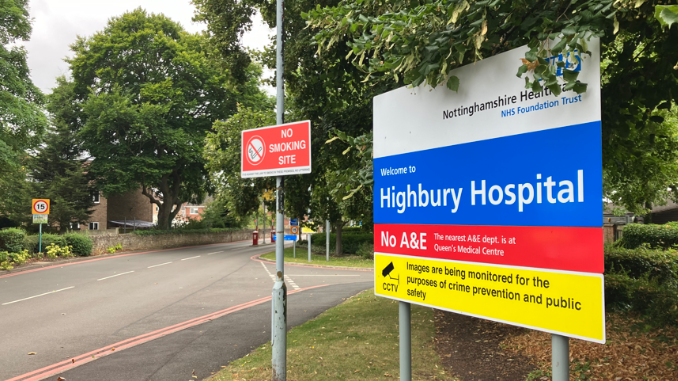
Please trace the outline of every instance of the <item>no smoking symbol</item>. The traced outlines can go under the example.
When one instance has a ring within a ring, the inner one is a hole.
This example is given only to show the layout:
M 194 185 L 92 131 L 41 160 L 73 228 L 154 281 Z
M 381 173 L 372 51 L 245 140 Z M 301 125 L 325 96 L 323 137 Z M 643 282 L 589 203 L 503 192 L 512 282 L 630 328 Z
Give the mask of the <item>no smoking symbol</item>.
M 253 136 L 248 142 L 246 147 L 247 153 L 246 155 L 249 163 L 253 165 L 257 165 L 261 163 L 265 155 L 265 144 L 263 140 L 260 136 Z

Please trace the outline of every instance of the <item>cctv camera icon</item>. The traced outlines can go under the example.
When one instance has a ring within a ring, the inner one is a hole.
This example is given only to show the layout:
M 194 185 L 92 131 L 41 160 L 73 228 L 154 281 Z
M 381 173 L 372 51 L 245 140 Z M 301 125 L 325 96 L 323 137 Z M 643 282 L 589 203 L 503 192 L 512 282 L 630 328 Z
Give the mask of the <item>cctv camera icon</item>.
M 382 276 L 384 277 L 388 277 L 393 280 L 398 280 L 399 282 L 399 277 L 397 278 L 395 278 L 390 275 L 391 273 L 395 268 L 393 264 L 393 261 L 382 270 Z

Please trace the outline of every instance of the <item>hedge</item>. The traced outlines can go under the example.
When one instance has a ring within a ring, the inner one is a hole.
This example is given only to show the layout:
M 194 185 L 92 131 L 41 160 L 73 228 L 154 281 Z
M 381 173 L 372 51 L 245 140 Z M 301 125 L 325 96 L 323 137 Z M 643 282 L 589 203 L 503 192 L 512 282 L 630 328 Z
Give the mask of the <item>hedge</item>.
M 5 251 L 11 253 L 20 253 L 23 249 L 24 244 L 24 240 L 26 236 L 26 232 L 24 230 L 16 228 L 9 228 L 7 229 L 0 230 L 0 251 Z
M 215 233 L 219 233 L 237 231 L 243 230 L 239 228 L 220 228 L 198 229 L 186 229 L 178 228 L 176 229 L 163 230 L 159 229 L 143 230 L 139 230 L 133 231 L 133 235 L 134 234 L 141 236 L 159 235 L 176 234 L 196 234 Z
M 645 244 L 652 248 L 659 248 L 668 249 L 678 245 L 678 225 L 669 223 L 664 225 L 646 224 L 632 224 L 626 225 L 623 231 L 622 239 L 618 241 L 618 245 L 631 249 L 639 247 Z
M 644 248 L 630 249 L 606 245 L 604 249 L 605 260 L 605 274 L 624 274 L 635 279 L 646 277 L 651 280 L 656 280 L 661 283 L 676 283 L 678 280 L 678 255 L 671 251 L 653 250 Z
M 635 311 L 648 318 L 651 322 L 661 325 L 669 324 L 678 325 L 678 254 L 672 251 L 651 250 L 646 248 L 628 249 L 607 245 L 605 249 L 605 299 L 606 307 L 610 310 Z
M 342 254 L 350 254 L 354 255 L 357 254 L 362 244 L 367 243 L 373 244 L 373 233 L 353 233 L 349 234 L 342 234 Z M 311 235 L 312 251 L 325 252 L 326 238 L 326 233 L 316 233 Z M 332 233 L 330 235 L 330 253 L 334 253 L 336 250 L 336 234 Z M 307 247 L 307 241 L 303 240 L 298 243 L 303 247 Z

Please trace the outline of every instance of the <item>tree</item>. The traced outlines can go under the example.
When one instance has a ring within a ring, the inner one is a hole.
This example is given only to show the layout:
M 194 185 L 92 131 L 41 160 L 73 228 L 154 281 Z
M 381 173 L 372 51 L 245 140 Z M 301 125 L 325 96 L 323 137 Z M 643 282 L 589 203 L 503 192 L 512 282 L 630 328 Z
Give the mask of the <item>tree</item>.
M 398 86 L 387 83 L 378 86 L 362 83 L 363 73 L 343 58 L 350 50 L 345 43 L 336 44 L 328 51 L 324 51 L 322 56 L 318 57 L 314 39 L 315 32 L 307 28 L 306 22 L 300 15 L 317 7 L 337 5 L 337 0 L 321 1 L 291 0 L 285 2 L 285 53 L 286 121 L 311 119 L 312 129 L 312 173 L 307 175 L 289 176 L 285 178 L 285 213 L 293 217 L 307 216 L 323 225 L 326 219 L 331 220 L 336 232 L 342 228 L 346 218 L 353 218 L 352 210 L 360 210 L 356 215 L 365 220 L 371 220 L 371 216 L 363 218 L 369 207 L 356 208 L 352 205 L 371 205 L 372 193 L 366 188 L 357 190 L 353 200 L 344 200 L 345 193 L 339 190 L 345 188 L 336 173 L 356 173 L 359 160 L 353 155 L 341 155 L 346 148 L 345 143 L 324 144 L 331 136 L 332 131 L 341 131 L 351 136 L 360 136 L 371 131 L 371 101 L 373 96 L 383 91 Z M 257 9 L 271 28 L 275 26 L 275 3 L 255 0 L 244 1 L 224 0 L 200 0 L 204 6 L 197 11 L 205 14 L 204 19 L 219 26 L 210 28 L 213 38 L 233 39 L 229 31 L 239 28 L 232 17 L 216 11 L 221 9 L 248 8 L 239 12 L 251 15 Z M 275 69 L 275 40 L 259 56 L 265 66 Z M 246 17 L 247 24 L 252 21 Z M 251 128 L 265 126 L 261 124 Z
M 30 79 L 30 71 L 26 62 L 26 50 L 15 45 L 19 40 L 28 41 L 32 29 L 29 17 L 27 0 L 5 0 L 0 3 L 0 190 L 0 215 L 14 214 L 10 205 L 17 201 L 17 193 L 26 179 L 16 175 L 26 172 L 22 166 L 26 149 L 34 147 L 39 143 L 47 124 L 47 119 L 42 111 L 43 95 Z
M 211 189 L 203 157 L 204 137 L 214 121 L 225 118 L 236 110 L 237 95 L 229 83 L 230 78 L 216 67 L 204 37 L 187 33 L 176 23 L 162 15 L 148 14 L 141 8 L 112 19 L 105 29 L 88 38 L 80 38 L 71 47 L 75 55 L 69 61 L 74 83 L 75 101 L 82 104 L 82 117 L 75 122 L 84 147 L 94 158 L 89 167 L 98 187 L 106 194 L 120 194 L 140 187 L 150 203 L 158 205 L 158 226 L 166 230 L 184 202 L 201 202 L 206 192 Z
M 526 76 L 526 88 L 540 90 L 543 84 L 554 89 L 564 80 L 568 88 L 578 92 L 586 92 L 586 84 L 579 82 L 575 74 L 567 71 L 562 81 L 556 78 L 553 62 L 545 60 L 553 54 L 571 52 L 573 56 L 587 52 L 587 41 L 592 37 L 600 37 L 602 42 L 603 70 L 602 92 L 604 172 L 618 177 L 606 179 L 605 196 L 616 197 L 632 211 L 642 211 L 654 202 L 661 200 L 670 185 L 675 189 L 678 178 L 674 175 L 663 177 L 662 183 L 649 187 L 634 187 L 630 193 L 623 189 L 628 182 L 641 183 L 649 173 L 670 173 L 677 159 L 675 133 L 656 134 L 655 130 L 665 130 L 663 113 L 678 99 L 678 71 L 674 70 L 678 57 L 678 28 L 666 28 L 654 17 L 656 1 L 632 1 L 592 0 L 577 2 L 554 0 L 543 2 L 532 0 L 505 1 L 499 0 L 468 1 L 462 0 L 368 2 L 364 1 L 344 0 L 337 6 L 311 10 L 306 15 L 310 26 L 318 32 L 316 39 L 321 54 L 344 42 L 353 49 L 345 57 L 365 73 L 366 80 L 374 84 L 386 82 L 417 86 L 424 83 L 433 86 L 445 85 L 453 91 L 464 85 L 456 77 L 447 77 L 450 70 L 524 45 L 528 46 L 522 66 L 516 65 L 517 76 Z
M 77 106 L 74 100 L 74 84 L 63 77 L 59 77 L 57 81 L 57 86 L 48 97 L 49 101 L 47 107 L 51 117 L 52 126 L 37 154 L 29 160 L 30 176 L 33 181 L 33 194 L 51 200 L 50 211 L 50 225 L 59 227 L 62 232 L 69 227 L 71 223 L 85 223 L 92 212 L 94 187 L 87 175 L 86 160 L 83 156 L 81 144 L 76 132 L 71 127 L 76 117 Z
M 256 111 L 250 108 L 244 108 L 240 107 L 238 112 L 226 120 L 215 122 L 212 132 L 208 133 L 204 152 L 204 156 L 207 163 L 206 167 L 217 188 L 217 197 L 239 220 L 259 209 L 260 197 L 266 190 L 275 189 L 275 179 L 270 177 L 249 179 L 240 177 L 242 137 L 241 131 L 275 124 L 275 115 L 271 109 Z M 269 210 L 275 210 L 275 206 L 269 204 Z

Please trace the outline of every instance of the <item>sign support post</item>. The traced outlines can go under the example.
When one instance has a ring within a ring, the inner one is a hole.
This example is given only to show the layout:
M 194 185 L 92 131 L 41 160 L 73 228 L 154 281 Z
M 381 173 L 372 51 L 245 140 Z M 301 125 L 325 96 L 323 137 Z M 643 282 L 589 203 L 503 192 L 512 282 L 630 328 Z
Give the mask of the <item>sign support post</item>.
M 326 220 L 326 260 L 329 261 L 330 241 L 330 221 L 328 220 Z
M 399 343 L 400 351 L 400 381 L 411 381 L 411 304 L 406 302 L 400 301 L 399 304 L 399 337 L 400 345 Z
M 287 348 L 286 344 L 287 326 L 287 290 L 284 281 L 284 222 L 283 185 L 283 176 L 276 176 L 276 189 L 276 238 L 276 280 L 273 290 L 273 305 L 275 326 L 273 327 L 272 356 L 272 381 L 286 381 L 286 358 Z M 277 32 L 276 63 L 277 111 L 276 119 L 278 124 L 284 124 L 284 41 L 283 37 L 284 13 L 284 0 L 276 0 L 277 12 L 276 16 Z
M 308 237 L 308 262 L 311 262 L 311 233 L 307 233 Z
M 41 244 L 42 228 L 42 223 L 40 223 L 39 226 L 39 248 L 38 252 L 40 253 L 42 252 L 41 248 Z
M 552 381 L 569 381 L 569 338 L 565 336 L 554 334 L 552 334 Z

